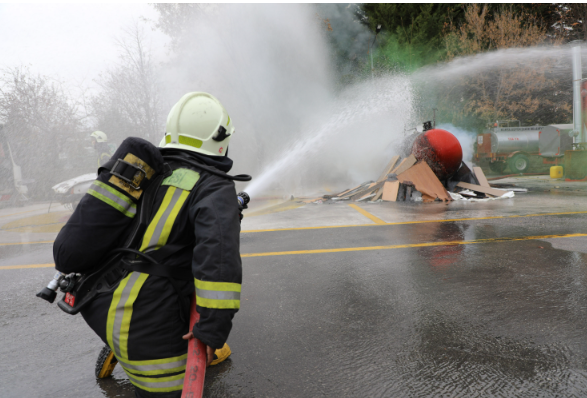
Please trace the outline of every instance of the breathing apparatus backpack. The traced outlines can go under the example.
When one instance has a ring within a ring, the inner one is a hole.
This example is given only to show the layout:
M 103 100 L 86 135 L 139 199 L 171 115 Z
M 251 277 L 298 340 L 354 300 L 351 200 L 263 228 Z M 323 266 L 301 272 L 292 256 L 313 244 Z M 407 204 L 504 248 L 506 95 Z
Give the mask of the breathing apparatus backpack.
M 180 156 L 163 156 L 157 147 L 142 138 L 131 137 L 124 140 L 111 159 L 98 170 L 98 177 L 84 196 L 69 220 L 59 233 L 54 245 L 54 258 L 61 267 L 82 264 L 89 273 L 57 273 L 52 281 L 37 296 L 53 303 L 58 287 L 65 294 L 58 304 L 59 308 L 68 314 L 75 315 L 87 305 L 99 293 L 112 291 L 130 271 L 138 271 L 169 278 L 175 288 L 174 280 L 193 280 L 191 270 L 177 267 L 164 267 L 150 256 L 137 250 L 150 220 L 157 192 L 164 179 L 172 175 L 172 169 L 165 160 L 178 161 L 231 180 L 248 181 L 252 178 L 247 175 L 230 176 L 218 170 Z M 244 209 L 250 197 L 243 192 L 239 197 L 239 203 Z M 130 262 L 123 259 L 129 255 L 143 260 L 139 262 Z

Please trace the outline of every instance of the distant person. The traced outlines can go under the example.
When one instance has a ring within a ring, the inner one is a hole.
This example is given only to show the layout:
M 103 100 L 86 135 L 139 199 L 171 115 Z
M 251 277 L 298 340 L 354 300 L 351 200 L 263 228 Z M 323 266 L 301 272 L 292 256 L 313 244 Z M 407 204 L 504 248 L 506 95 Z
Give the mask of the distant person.
M 98 167 L 102 166 L 109 161 L 112 155 L 116 149 L 115 145 L 107 142 L 108 140 L 107 136 L 104 132 L 100 131 L 95 131 L 90 135 L 91 139 L 93 148 L 98 152 Z

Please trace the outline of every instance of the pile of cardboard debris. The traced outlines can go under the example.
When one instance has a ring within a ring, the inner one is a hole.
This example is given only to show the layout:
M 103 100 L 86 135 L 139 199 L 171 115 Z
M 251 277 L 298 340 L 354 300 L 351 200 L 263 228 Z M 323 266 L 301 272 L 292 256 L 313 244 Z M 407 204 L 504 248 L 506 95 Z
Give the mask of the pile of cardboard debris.
M 400 156 L 394 156 L 376 181 L 368 181 L 354 188 L 346 190 L 334 195 L 325 195 L 319 198 L 305 200 L 306 203 L 318 203 L 326 201 L 339 201 L 343 200 L 373 202 L 380 200 L 387 201 L 420 201 L 427 202 L 442 201 L 446 202 L 457 199 L 472 198 L 477 199 L 502 197 L 508 193 L 507 197 L 513 197 L 513 192 L 505 190 L 492 188 L 480 167 L 474 167 L 472 172 L 463 161 L 457 172 L 447 180 L 441 182 L 428 164 L 424 160 L 418 161 L 415 156 L 412 154 L 400 161 Z

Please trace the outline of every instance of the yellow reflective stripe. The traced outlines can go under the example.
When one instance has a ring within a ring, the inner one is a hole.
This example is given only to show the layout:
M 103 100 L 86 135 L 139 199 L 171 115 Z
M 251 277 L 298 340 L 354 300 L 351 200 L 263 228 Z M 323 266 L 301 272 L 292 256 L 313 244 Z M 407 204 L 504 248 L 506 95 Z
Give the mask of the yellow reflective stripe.
M 152 360 L 123 360 L 124 365 L 135 366 L 142 366 L 153 365 L 166 364 L 175 362 L 179 361 L 183 361 L 187 359 L 188 354 L 187 353 L 180 356 L 173 357 L 169 358 L 158 359 Z
M 185 372 L 186 364 L 177 367 L 171 368 L 162 369 L 146 370 L 142 370 L 138 367 L 134 368 L 125 366 L 121 364 L 121 365 L 127 374 L 131 373 L 137 375 L 156 376 L 175 373 L 181 372 Z
M 178 140 L 179 143 L 197 148 L 201 147 L 203 143 L 204 142 L 200 140 L 195 138 L 181 135 L 179 135 Z
M 114 349 L 113 334 L 116 313 L 116 309 L 118 306 L 122 293 L 128 282 L 130 275 L 129 275 L 123 279 L 114 293 L 108 313 L 106 329 L 107 340 L 108 344 L 115 354 L 117 354 L 115 348 Z
M 206 290 L 196 288 L 196 295 L 201 298 L 207 299 L 222 300 L 224 301 L 229 300 L 240 300 L 240 292 L 228 291 Z
M 212 299 L 201 297 L 196 292 L 197 305 L 202 307 L 216 309 L 240 309 L 240 300 L 222 300 Z
M 178 135 L 178 143 L 181 144 L 199 148 L 203 145 L 203 141 L 200 140 L 192 137 L 182 135 Z M 165 136 L 165 142 L 166 144 L 170 144 L 172 140 L 171 135 L 170 136 L 169 134 Z
M 136 205 L 128 197 L 100 181 L 95 180 L 88 191 L 89 194 L 113 207 L 132 219 L 136 214 Z
M 150 251 L 158 249 L 166 244 L 175 221 L 190 192 L 170 186 L 167 191 L 162 203 L 155 216 L 149 225 L 143 239 L 140 251 Z
M 107 321 L 107 341 L 118 360 L 127 360 L 128 356 L 128 336 L 132 314 L 132 310 L 140 289 L 149 275 L 136 272 L 130 272 L 120 283 L 113 295 L 112 301 L 109 309 Z
M 171 186 L 167 191 L 162 202 L 162 203 L 155 216 L 149 225 L 145 233 L 141 247 L 139 250 L 142 252 L 147 248 L 151 239 L 160 220 L 169 204 L 174 193 L 176 188 Z
M 218 309 L 240 309 L 240 300 L 241 284 L 228 282 L 222 282 L 202 281 L 194 278 L 196 291 L 196 297 L 197 305 L 202 307 Z
M 158 247 L 164 246 L 167 242 L 172 228 L 175 221 L 182 207 L 190 192 L 191 191 L 187 191 L 183 190 L 182 191 L 179 198 L 172 209 L 171 213 L 165 222 L 162 233 L 158 241 Z
M 241 284 L 235 283 L 226 282 L 222 282 L 202 281 L 194 278 L 196 288 L 205 290 L 226 291 L 241 292 Z
M 136 376 L 132 374 L 127 374 L 131 383 L 137 387 L 150 392 L 163 392 L 178 391 L 183 389 L 183 385 L 185 374 L 184 372 L 177 375 L 165 377 L 158 377 L 156 378 Z
M 128 358 L 128 341 L 130 325 L 133 310 L 133 306 L 144 283 L 149 276 L 148 274 L 141 273 L 133 286 L 127 301 L 124 305 L 124 314 L 122 318 L 122 322 L 120 332 L 120 337 L 119 341 L 121 359 Z
M 133 201 L 127 197 L 127 196 L 106 184 L 98 180 L 95 180 L 92 184 L 109 192 L 116 196 L 126 203 L 131 206 L 135 206 Z

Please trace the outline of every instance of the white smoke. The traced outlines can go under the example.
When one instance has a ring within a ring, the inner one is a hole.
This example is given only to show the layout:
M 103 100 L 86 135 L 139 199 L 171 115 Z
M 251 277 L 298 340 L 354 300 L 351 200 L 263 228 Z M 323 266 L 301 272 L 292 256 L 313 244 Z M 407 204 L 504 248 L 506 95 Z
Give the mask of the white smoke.
M 189 91 L 207 91 L 218 97 L 225 106 L 235 124 L 236 132 L 230 144 L 229 155 L 235 162 L 234 173 L 251 173 L 255 178 L 247 189 L 253 196 L 268 191 L 299 195 L 324 188 L 335 189 L 376 177 L 388 160 L 383 153 L 390 142 L 399 139 L 412 112 L 413 95 L 409 79 L 399 76 L 390 76 L 364 82 L 342 90 L 334 84 L 335 72 L 327 39 L 328 29 L 312 5 L 289 4 L 285 5 L 222 5 L 202 10 L 193 22 L 179 49 L 171 58 L 177 60 L 166 69 L 164 77 L 168 107 Z M 353 29 L 369 34 L 365 27 L 353 22 Z M 337 24 L 335 29 L 345 29 L 344 24 Z

